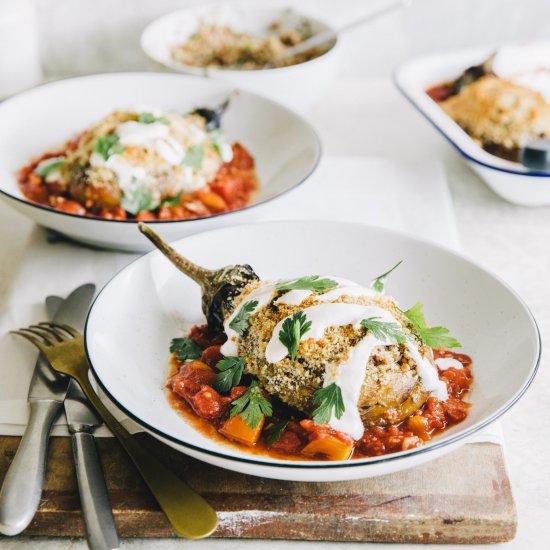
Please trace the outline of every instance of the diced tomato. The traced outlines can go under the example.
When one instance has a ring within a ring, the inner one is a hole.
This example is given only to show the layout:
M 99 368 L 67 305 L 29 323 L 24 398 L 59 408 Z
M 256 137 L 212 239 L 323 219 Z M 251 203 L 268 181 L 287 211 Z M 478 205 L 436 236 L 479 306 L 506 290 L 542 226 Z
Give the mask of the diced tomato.
M 248 387 L 246 386 L 236 386 L 230 389 L 230 398 L 233 402 L 239 398 L 247 391 Z
M 136 216 L 136 219 L 140 221 L 151 221 L 156 220 L 155 216 L 152 212 L 148 211 L 141 211 L 143 212 L 139 212 Z
M 214 385 L 217 376 L 215 372 L 208 368 L 206 364 L 196 361 L 192 361 L 183 365 L 179 373 L 172 377 L 169 381 L 170 388 L 176 393 L 187 400 L 194 396 L 200 390 L 203 385 Z M 201 367 L 202 364 L 206 369 Z
M 206 348 L 210 346 L 215 345 L 223 344 L 226 339 L 226 335 L 215 335 L 211 334 L 209 330 L 208 325 L 198 325 L 193 327 L 190 332 L 189 336 L 196 344 L 202 348 Z
M 446 382 L 451 397 L 457 397 L 469 390 L 471 381 L 470 372 L 468 368 L 457 369 L 453 367 L 447 369 L 440 374 L 440 379 Z
M 79 203 L 75 201 L 67 199 L 63 197 L 59 196 L 50 196 L 50 202 L 51 206 L 56 209 L 68 213 L 83 216 L 87 213 L 85 208 Z
M 446 416 L 453 422 L 459 422 L 465 419 L 468 413 L 468 404 L 457 398 L 451 398 L 446 401 L 443 404 L 445 411 Z
M 104 207 L 100 212 L 99 216 L 105 219 L 125 220 L 127 217 L 126 211 L 120 207 L 108 208 Z
M 281 435 L 278 441 L 274 442 L 271 448 L 282 453 L 289 454 L 297 454 L 303 448 L 304 444 L 298 435 L 293 431 L 286 429 Z
M 203 385 L 199 391 L 194 395 L 187 399 L 189 403 L 199 417 L 211 420 L 220 418 L 227 413 L 231 400 L 230 398 L 221 396 L 215 389 L 208 385 Z
M 203 352 L 201 357 L 201 361 L 202 361 L 211 367 L 214 368 L 219 361 L 224 358 L 224 357 L 220 350 L 221 345 L 214 345 L 206 348 Z

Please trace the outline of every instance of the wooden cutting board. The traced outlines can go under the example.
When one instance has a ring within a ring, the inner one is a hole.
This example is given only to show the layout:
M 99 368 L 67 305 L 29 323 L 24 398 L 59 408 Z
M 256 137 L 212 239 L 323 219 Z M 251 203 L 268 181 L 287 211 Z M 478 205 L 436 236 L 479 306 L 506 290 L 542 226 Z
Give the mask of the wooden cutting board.
M 411 470 L 372 479 L 333 483 L 301 483 L 270 480 L 234 473 L 194 460 L 167 447 L 145 434 L 135 436 L 176 470 L 182 472 L 191 485 L 203 495 L 218 512 L 219 525 L 213 537 L 426 543 L 462 543 L 475 544 L 504 542 L 513 538 L 516 531 L 516 512 L 501 446 L 489 443 L 468 444 L 448 455 Z M 173 532 L 133 466 L 115 439 L 103 438 L 98 443 L 119 534 L 123 537 L 174 537 Z M 69 438 L 56 437 L 50 443 L 47 476 L 39 509 L 32 523 L 23 534 L 29 536 L 84 536 L 84 531 Z M 4 476 L 19 443 L 20 437 L 0 436 L 0 479 Z

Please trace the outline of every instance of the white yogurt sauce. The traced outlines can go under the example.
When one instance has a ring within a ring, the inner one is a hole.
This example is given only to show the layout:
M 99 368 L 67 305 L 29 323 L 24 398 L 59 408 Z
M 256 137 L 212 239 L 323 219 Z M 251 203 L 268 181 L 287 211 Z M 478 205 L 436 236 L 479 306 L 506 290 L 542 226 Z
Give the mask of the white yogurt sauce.
M 514 44 L 503 46 L 497 51 L 492 61 L 492 70 L 497 76 L 511 80 L 519 84 L 530 88 L 540 92 L 544 96 L 546 101 L 550 103 L 550 41 L 541 41 L 528 44 Z
M 302 336 L 301 340 L 313 339 L 318 340 L 323 338 L 328 328 L 349 325 L 358 328 L 363 319 L 375 317 L 384 322 L 400 324 L 389 311 L 381 307 L 347 303 L 332 303 L 343 295 L 372 297 L 380 294 L 371 288 L 366 288 L 345 279 L 326 276 L 338 283 L 338 287 L 313 297 L 318 304 L 305 308 L 303 312 L 311 323 L 310 329 Z M 348 357 L 341 364 L 327 366 L 323 387 L 335 383 L 340 387 L 345 409 L 341 418 L 332 417 L 329 424 L 333 429 L 347 433 L 355 439 L 359 439 L 365 431 L 357 405 L 369 358 L 376 347 L 382 345 L 393 345 L 397 343 L 393 338 L 379 339 L 369 332 L 356 346 L 350 349 Z M 246 297 L 224 322 L 224 330 L 229 338 L 220 350 L 226 356 L 237 355 L 239 335 L 229 325 L 245 304 L 252 301 L 259 302 L 250 315 L 271 303 L 276 292 L 276 288 L 283 280 L 264 284 L 249 293 Z M 439 379 L 437 370 L 430 360 L 423 357 L 415 344 L 408 342 L 405 347 L 417 366 L 417 372 L 426 390 L 432 392 L 439 400 L 446 400 L 448 396 L 445 383 Z M 268 362 L 276 363 L 284 359 L 288 354 L 288 350 L 279 337 L 285 318 L 276 325 L 266 348 L 265 357 Z M 298 306 L 314 293 L 308 290 L 290 290 L 276 300 L 275 304 L 286 304 Z
M 442 357 L 435 360 L 436 365 L 442 370 L 446 370 L 450 368 L 463 369 L 463 364 L 459 361 L 453 358 Z

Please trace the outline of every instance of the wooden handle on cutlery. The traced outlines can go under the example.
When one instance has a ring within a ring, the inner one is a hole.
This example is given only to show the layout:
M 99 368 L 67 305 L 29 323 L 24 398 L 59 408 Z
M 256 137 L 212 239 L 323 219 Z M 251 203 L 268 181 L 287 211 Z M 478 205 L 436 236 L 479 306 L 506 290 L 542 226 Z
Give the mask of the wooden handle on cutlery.
M 90 432 L 73 432 L 72 437 L 72 447 L 80 498 L 88 542 L 89 550 L 113 550 L 119 548 L 119 540 L 109 500 L 103 471 L 100 462 L 94 437 Z
M 74 376 L 84 393 L 111 431 L 117 438 L 135 465 L 173 527 L 177 534 L 185 538 L 196 539 L 207 537 L 214 531 L 217 525 L 217 516 L 212 507 L 195 491 L 170 470 L 151 453 L 137 442 L 131 435 L 115 418 L 105 406 L 94 390 L 88 378 L 88 368 L 87 363 L 85 368 L 78 368 L 79 376 Z
M 29 421 L 14 458 L 5 477 L 0 494 L 0 533 L 11 536 L 16 535 L 23 531 L 31 522 L 39 505 L 44 480 L 47 446 L 52 424 L 61 411 L 62 405 L 61 401 L 51 400 L 30 401 L 30 412 Z

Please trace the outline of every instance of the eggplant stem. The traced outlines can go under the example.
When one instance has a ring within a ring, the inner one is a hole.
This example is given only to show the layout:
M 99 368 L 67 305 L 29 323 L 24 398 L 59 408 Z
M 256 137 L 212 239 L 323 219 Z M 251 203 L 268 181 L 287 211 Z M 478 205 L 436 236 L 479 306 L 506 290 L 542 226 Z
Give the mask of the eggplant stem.
M 153 230 L 148 226 L 142 222 L 138 222 L 138 228 L 168 259 L 176 268 L 191 278 L 204 289 L 211 285 L 216 272 L 202 267 L 182 256 L 169 245 Z

